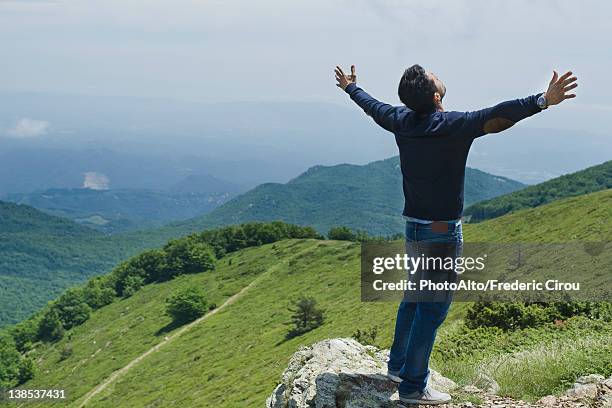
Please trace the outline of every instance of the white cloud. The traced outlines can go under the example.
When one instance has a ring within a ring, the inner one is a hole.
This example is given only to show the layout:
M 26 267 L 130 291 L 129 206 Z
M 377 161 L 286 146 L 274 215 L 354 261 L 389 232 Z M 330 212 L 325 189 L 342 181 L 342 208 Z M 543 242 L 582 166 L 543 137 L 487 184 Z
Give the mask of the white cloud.
M 86 188 L 94 190 L 108 190 L 110 181 L 108 177 L 102 173 L 94 172 L 86 172 L 84 175 L 83 188 Z
M 6 131 L 6 135 L 13 138 L 33 138 L 42 136 L 46 134 L 50 126 L 49 122 L 41 120 L 37 120 L 28 118 L 20 118 L 15 124 L 15 125 Z

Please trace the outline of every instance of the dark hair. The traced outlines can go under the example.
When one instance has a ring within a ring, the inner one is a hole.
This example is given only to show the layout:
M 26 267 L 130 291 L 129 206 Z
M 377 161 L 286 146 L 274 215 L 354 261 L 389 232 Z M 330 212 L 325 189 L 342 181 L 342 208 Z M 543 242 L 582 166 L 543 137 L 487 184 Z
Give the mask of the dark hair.
M 427 74 L 425 70 L 420 65 L 416 64 L 406 69 L 400 81 L 398 89 L 398 94 L 401 101 L 405 105 L 410 109 L 418 113 L 428 113 L 436 110 L 435 104 L 433 100 L 434 93 L 438 91 L 434 82 Z

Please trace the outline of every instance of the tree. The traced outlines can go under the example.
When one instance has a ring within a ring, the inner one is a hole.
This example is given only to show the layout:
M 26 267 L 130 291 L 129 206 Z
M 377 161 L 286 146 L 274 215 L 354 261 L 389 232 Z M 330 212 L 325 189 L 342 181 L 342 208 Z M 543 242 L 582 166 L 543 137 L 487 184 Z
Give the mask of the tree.
M 138 275 L 143 277 L 145 283 L 148 283 L 167 280 L 164 274 L 166 270 L 166 254 L 163 250 L 157 249 L 153 249 L 151 250 L 147 250 L 136 256 L 131 259 L 132 266 L 140 271 Z
M 179 239 L 170 241 L 164 248 L 166 255 L 167 271 L 164 275 L 168 278 L 183 274 L 189 274 L 202 272 L 214 269 L 216 259 L 212 248 L 206 243 L 197 241 L 191 237 Z
M 59 318 L 65 330 L 67 330 L 84 322 L 88 319 L 91 312 L 91 307 L 85 302 L 84 291 L 80 288 L 73 288 L 66 291 L 56 302 L 53 307 L 57 310 Z
M 59 317 L 57 310 L 51 306 L 44 314 L 39 324 L 38 331 L 38 336 L 41 340 L 52 341 L 56 341 L 62 338 L 64 334 L 64 329 Z
M 19 352 L 18 352 L 12 339 L 8 334 L 0 334 L 0 388 L 10 388 L 18 384 L 21 356 Z
M 329 230 L 328 235 L 328 239 L 333 240 L 356 241 L 357 236 L 350 228 L 343 226 L 333 227 Z
M 21 322 L 17 324 L 10 329 L 10 333 L 14 340 L 17 350 L 21 353 L 25 353 L 31 350 L 32 346 L 36 341 L 38 337 L 38 326 L 39 322 L 36 320 L 31 318 Z
M 179 291 L 166 300 L 166 311 L 169 316 L 171 316 L 175 323 L 184 323 L 192 321 L 205 314 L 207 310 L 207 300 L 201 287 L 191 287 Z
M 139 275 L 129 275 L 123 280 L 122 297 L 130 297 L 140 289 L 146 283 L 143 277 Z
M 102 277 L 96 277 L 90 280 L 83 289 L 84 301 L 94 310 L 109 304 L 113 302 L 116 294 L 113 285 L 108 277 L 109 275 Z
M 289 339 L 295 337 L 312 330 L 322 325 L 324 321 L 324 311 L 317 308 L 315 299 L 310 297 L 301 297 L 288 309 L 292 312 L 291 323 L 293 326 L 289 331 L 286 336 Z

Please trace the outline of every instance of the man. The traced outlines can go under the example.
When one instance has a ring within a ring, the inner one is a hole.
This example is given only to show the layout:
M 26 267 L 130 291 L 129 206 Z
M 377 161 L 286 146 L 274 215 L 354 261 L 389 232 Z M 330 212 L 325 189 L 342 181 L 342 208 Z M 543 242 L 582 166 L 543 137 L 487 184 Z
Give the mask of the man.
M 577 86 L 577 79 L 570 71 L 560 77 L 555 70 L 546 92 L 520 99 L 503 102 L 493 107 L 471 112 L 444 111 L 442 102 L 447 89 L 437 76 L 416 64 L 405 70 L 398 87 L 399 97 L 404 106 L 395 107 L 376 100 L 356 85 L 355 65 L 347 76 L 338 65 L 335 70 L 337 85 L 379 125 L 395 135 L 395 140 L 399 149 L 405 201 L 403 214 L 406 218 L 406 240 L 407 252 L 417 255 L 430 249 L 431 242 L 446 244 L 445 253 L 454 257 L 460 256 L 463 242 L 461 226 L 465 169 L 468 153 L 473 140 L 488 133 L 497 133 L 509 128 L 519 121 L 576 95 L 568 93 Z M 401 302 L 398 310 L 393 344 L 388 365 L 388 377 L 399 384 L 400 401 L 412 404 L 441 404 L 451 401 L 450 395 L 433 389 L 427 385 L 429 360 L 437 330 L 446 317 L 452 298 L 452 293 L 448 293 L 443 299 Z

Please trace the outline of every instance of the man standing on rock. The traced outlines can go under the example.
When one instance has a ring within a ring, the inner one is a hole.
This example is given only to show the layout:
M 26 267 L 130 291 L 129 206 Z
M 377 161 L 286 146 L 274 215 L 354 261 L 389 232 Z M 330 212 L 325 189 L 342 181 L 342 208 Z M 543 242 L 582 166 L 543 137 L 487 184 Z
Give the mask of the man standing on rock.
M 503 102 L 493 107 L 471 112 L 445 111 L 441 104 L 447 88 L 437 76 L 418 65 L 406 69 L 400 80 L 398 93 L 403 106 L 392 106 L 376 100 L 356 85 L 355 65 L 352 65 L 350 75 L 345 74 L 338 65 L 335 70 L 337 85 L 381 127 L 394 134 L 399 149 L 405 201 L 403 213 L 406 219 L 406 249 L 413 257 L 429 250 L 431 242 L 443 244 L 445 254 L 435 255 L 461 257 L 463 241 L 461 221 L 464 197 L 464 175 L 468 153 L 474 139 L 489 133 L 497 133 L 509 128 L 519 121 L 576 95 L 567 93 L 577 86 L 576 79 L 570 71 L 559 77 L 555 70 L 546 92 L 519 99 Z M 393 344 L 388 365 L 388 377 L 399 383 L 400 401 L 411 404 L 441 404 L 451 401 L 450 395 L 428 387 L 429 361 L 437 330 L 445 319 L 452 299 L 452 292 L 447 292 L 442 299 L 411 301 L 402 301 L 398 310 Z

